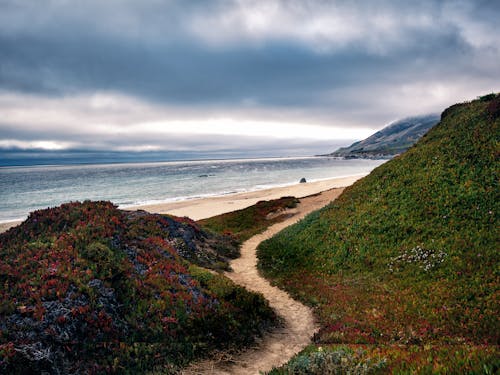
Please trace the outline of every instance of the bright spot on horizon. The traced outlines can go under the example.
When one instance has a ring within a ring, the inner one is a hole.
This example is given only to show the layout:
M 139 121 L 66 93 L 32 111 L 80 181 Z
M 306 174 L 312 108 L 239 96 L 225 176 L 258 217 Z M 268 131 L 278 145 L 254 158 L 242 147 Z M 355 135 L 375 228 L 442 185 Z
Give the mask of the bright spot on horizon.
M 309 139 L 313 140 L 338 139 L 361 139 L 368 136 L 373 133 L 373 129 L 365 128 L 347 128 L 306 124 L 250 120 L 239 120 L 228 118 L 216 118 L 206 120 L 160 121 L 141 123 L 127 127 L 126 130 L 122 128 L 115 129 L 120 132 L 128 132 L 132 133 L 136 132 L 156 134 L 170 134 L 175 133 L 189 135 L 222 135 L 252 137 L 268 137 L 282 139 Z

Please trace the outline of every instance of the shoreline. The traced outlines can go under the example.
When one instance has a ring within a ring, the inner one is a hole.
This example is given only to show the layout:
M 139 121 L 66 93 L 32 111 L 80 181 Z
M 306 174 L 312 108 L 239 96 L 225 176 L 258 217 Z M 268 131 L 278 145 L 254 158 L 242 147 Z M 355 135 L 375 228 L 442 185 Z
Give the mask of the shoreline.
M 195 221 L 246 208 L 255 204 L 259 201 L 266 200 L 278 199 L 285 196 L 293 196 L 297 198 L 301 198 L 319 193 L 336 188 L 342 188 L 350 185 L 368 174 L 362 174 L 353 176 L 334 178 L 285 186 L 239 193 L 230 194 L 219 196 L 199 198 L 180 201 L 145 205 L 141 205 L 124 208 L 125 211 L 144 210 L 151 213 L 166 214 L 182 217 L 187 216 Z
M 259 201 L 266 200 L 278 199 L 284 196 L 293 196 L 297 198 L 301 198 L 319 193 L 336 188 L 341 188 L 351 185 L 357 180 L 368 174 L 360 174 L 355 176 L 339 177 L 278 187 L 224 195 L 183 200 L 163 203 L 132 206 L 120 209 L 127 211 L 144 210 L 151 213 L 166 214 L 182 217 L 186 216 L 196 221 L 225 213 L 243 209 L 255 204 Z M 11 227 L 18 225 L 24 220 L 15 220 L 7 222 L 0 223 L 0 233 L 7 231 Z

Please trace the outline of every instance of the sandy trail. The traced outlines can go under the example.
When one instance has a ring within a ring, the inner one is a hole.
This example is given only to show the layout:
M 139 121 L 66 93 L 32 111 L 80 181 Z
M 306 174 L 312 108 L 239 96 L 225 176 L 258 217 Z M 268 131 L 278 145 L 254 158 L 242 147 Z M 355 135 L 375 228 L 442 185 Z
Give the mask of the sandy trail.
M 318 195 L 302 198 L 300 204 L 291 212 L 294 216 L 282 222 L 269 227 L 266 231 L 251 238 L 242 245 L 240 258 L 234 260 L 230 263 L 233 271 L 225 274 L 235 282 L 253 291 L 262 293 L 269 302 L 271 306 L 284 321 L 284 327 L 267 334 L 261 341 L 256 348 L 252 348 L 233 358 L 218 361 L 212 360 L 199 362 L 184 370 L 182 374 L 257 374 L 261 371 L 269 371 L 274 367 L 285 363 L 293 356 L 309 344 L 312 336 L 318 328 L 310 308 L 293 299 L 285 292 L 271 285 L 267 280 L 260 276 L 257 267 L 256 249 L 259 243 L 273 236 L 286 227 L 295 223 L 311 212 L 324 206 L 339 196 L 344 188 L 339 188 L 326 191 Z

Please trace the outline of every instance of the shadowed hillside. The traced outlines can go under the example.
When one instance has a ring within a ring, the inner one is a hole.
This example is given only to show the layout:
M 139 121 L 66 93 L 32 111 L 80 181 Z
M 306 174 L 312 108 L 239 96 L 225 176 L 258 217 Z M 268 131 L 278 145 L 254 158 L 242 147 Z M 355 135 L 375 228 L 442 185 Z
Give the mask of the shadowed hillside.
M 439 121 L 439 115 L 429 115 L 406 118 L 392 123 L 364 140 L 356 142 L 348 147 L 340 148 L 327 156 L 332 156 L 348 158 L 389 158 L 404 152 L 416 142 Z
M 218 269 L 227 267 L 227 258 L 238 256 L 238 249 L 223 237 L 206 232 L 189 219 L 119 210 L 109 202 L 90 202 L 86 201 L 34 212 L 24 223 L 0 235 L 0 373 L 26 373 L 46 371 L 50 373 L 100 373 L 105 372 L 134 373 L 152 370 L 170 373 L 194 358 L 208 354 L 213 349 L 221 349 L 250 344 L 255 336 L 274 323 L 276 317 L 262 296 L 248 292 L 223 276 L 208 271 L 200 266 Z
M 500 290 L 498 232 L 500 197 L 499 181 L 500 95 L 491 94 L 472 102 L 452 106 L 442 113 L 440 122 L 407 152 L 375 169 L 371 174 L 345 190 L 337 200 L 262 244 L 259 250 L 260 268 L 281 286 L 317 309 L 322 328 L 315 339 L 318 344 L 330 344 L 333 352 L 351 350 L 350 356 L 368 358 L 386 358 L 388 366 L 384 371 L 405 372 L 458 372 L 473 371 L 491 373 L 498 369 L 500 324 L 498 318 Z M 312 363 L 323 355 L 304 353 L 295 363 Z M 295 368 L 292 360 L 288 370 Z M 340 350 L 336 344 L 344 344 Z

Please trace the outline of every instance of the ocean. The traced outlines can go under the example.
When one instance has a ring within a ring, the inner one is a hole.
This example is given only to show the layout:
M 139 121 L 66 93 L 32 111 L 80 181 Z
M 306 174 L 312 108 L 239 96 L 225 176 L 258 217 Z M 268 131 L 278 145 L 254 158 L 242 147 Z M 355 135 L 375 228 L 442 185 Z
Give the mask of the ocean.
M 146 204 L 160 203 L 250 191 L 294 184 L 304 177 L 307 181 L 311 181 L 369 173 L 373 169 L 386 160 L 365 160 L 357 159 L 347 160 L 325 157 L 302 157 L 300 158 L 280 158 L 159 162 L 110 164 L 0 167 L 0 222 L 24 220 L 31 211 L 57 206 L 65 202 L 89 200 L 110 200 L 121 208 Z

